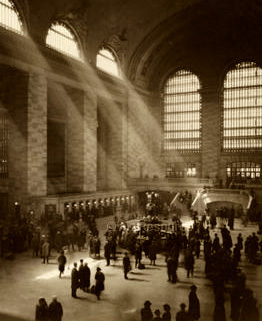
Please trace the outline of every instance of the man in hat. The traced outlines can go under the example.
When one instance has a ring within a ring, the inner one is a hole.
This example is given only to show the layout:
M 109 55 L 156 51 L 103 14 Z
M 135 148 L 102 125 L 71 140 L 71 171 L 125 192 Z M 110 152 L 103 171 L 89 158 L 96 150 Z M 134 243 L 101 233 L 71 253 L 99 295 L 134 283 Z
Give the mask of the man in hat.
M 76 292 L 79 287 L 79 273 L 77 269 L 77 264 L 75 261 L 74 266 L 73 270 L 72 268 L 71 276 L 71 280 L 72 296 L 73 298 L 77 298 Z
M 49 306 L 49 317 L 51 321 L 61 321 L 62 319 L 63 313 L 63 309 L 61 303 L 57 301 L 57 297 L 55 295 L 53 296 L 52 297 L 52 301 Z
M 144 308 L 141 309 L 141 321 L 152 321 L 153 319 L 153 314 L 150 307 L 152 303 L 148 300 L 144 302 Z

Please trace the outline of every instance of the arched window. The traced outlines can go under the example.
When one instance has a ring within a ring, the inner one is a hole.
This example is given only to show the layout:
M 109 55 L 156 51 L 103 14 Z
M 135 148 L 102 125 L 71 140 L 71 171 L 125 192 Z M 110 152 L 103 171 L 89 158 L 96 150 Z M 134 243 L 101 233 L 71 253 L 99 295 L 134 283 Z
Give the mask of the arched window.
M 163 103 L 164 107 L 163 114 L 163 149 L 167 151 L 174 150 L 181 152 L 199 152 L 201 145 L 201 127 L 200 116 L 201 107 L 199 90 L 200 88 L 200 83 L 198 77 L 189 71 L 185 70 L 180 70 L 167 80 L 164 87 L 163 96 Z
M 231 70 L 227 74 L 224 81 L 223 131 L 223 151 L 245 151 L 260 150 L 262 147 L 262 69 L 257 66 L 255 62 L 243 62 L 238 64 Z
M 23 28 L 22 23 L 17 10 L 12 2 L 8 0 L 0 0 L 0 22 L 1 26 L 7 29 L 9 29 L 18 33 L 23 34 Z
M 96 58 L 96 66 L 100 69 L 108 73 L 117 77 L 120 77 L 120 71 L 115 57 L 112 52 L 107 49 L 104 48 L 100 50 L 99 51 Z
M 52 48 L 76 59 L 81 60 L 81 57 L 79 47 L 75 37 L 73 33 L 68 27 L 63 24 L 59 23 L 56 23 L 52 25 L 48 31 L 48 34 L 46 40 L 46 44 Z

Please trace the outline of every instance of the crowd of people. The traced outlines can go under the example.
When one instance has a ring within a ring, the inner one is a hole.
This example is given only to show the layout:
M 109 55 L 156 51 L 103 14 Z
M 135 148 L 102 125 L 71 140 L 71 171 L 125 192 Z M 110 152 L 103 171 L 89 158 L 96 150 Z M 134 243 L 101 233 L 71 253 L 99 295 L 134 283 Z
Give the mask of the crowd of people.
M 107 266 L 111 265 L 111 260 L 117 260 L 118 250 L 125 253 L 122 259 L 124 279 L 128 280 L 128 273 L 132 270 L 131 261 L 134 256 L 134 268 L 142 269 L 146 268 L 146 264 L 157 265 L 158 254 L 164 255 L 167 269 L 167 280 L 171 283 L 179 283 L 181 278 L 177 269 L 182 266 L 186 271 L 186 277 L 191 279 L 194 275 L 194 267 L 197 259 L 204 257 L 206 277 L 211 281 L 214 293 L 214 302 L 213 321 L 226 321 L 225 304 L 225 299 L 230 290 L 231 310 L 231 320 L 236 321 L 259 321 L 259 314 L 255 298 L 251 289 L 246 286 L 246 277 L 239 267 L 244 253 L 248 262 L 255 264 L 261 264 L 262 243 L 256 233 L 252 233 L 244 240 L 241 233 L 238 234 L 237 241 L 234 245 L 231 234 L 234 229 L 235 212 L 233 208 L 221 208 L 214 216 L 202 215 L 200 220 L 197 212 L 191 212 L 194 225 L 187 230 L 183 227 L 179 216 L 171 212 L 168 206 L 163 205 L 169 216 L 168 223 L 156 220 L 157 216 L 150 216 L 150 220 L 139 220 L 129 222 L 114 220 L 114 224 L 108 226 L 105 236 L 105 243 L 101 243 L 95 217 L 91 216 L 83 216 L 79 212 L 77 218 L 71 215 L 66 221 L 59 215 L 44 219 L 37 225 L 25 220 L 19 226 L 22 232 L 23 248 L 32 248 L 32 256 L 42 258 L 42 264 L 48 264 L 55 257 L 58 263 L 59 278 L 63 278 L 66 264 L 70 264 L 68 253 L 85 249 L 89 256 L 96 259 L 100 259 L 102 245 L 104 250 L 103 255 Z M 101 293 L 104 289 L 105 275 L 98 266 L 94 278 L 94 285 L 91 286 L 91 272 L 87 262 L 80 260 L 80 264 L 74 262 L 71 274 L 71 298 L 78 298 L 77 291 L 93 294 L 100 300 Z M 177 321 L 198 320 L 200 316 L 200 302 L 196 294 L 197 287 L 192 283 L 187 310 L 186 304 L 182 301 L 179 312 L 173 313 Z M 36 320 L 61 320 L 63 313 L 62 307 L 55 297 L 48 307 L 45 298 L 41 298 L 36 308 Z M 151 302 L 147 300 L 144 307 L 141 311 L 141 321 L 154 320 L 171 320 L 172 309 L 167 302 L 163 307 L 163 313 L 158 308 L 153 313 L 150 308 Z M 192 196 L 186 192 L 180 202 L 188 202 Z M 197 307 L 193 313 L 192 302 L 194 301 Z M 59 304 L 62 308 L 57 313 Z M 61 314 L 55 318 L 55 313 Z

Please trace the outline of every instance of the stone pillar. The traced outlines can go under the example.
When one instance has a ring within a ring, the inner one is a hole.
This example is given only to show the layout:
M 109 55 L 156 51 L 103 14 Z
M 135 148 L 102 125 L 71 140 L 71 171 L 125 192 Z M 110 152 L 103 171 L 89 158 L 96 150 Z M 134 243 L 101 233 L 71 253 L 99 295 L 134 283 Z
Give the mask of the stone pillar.
M 124 168 L 123 159 L 123 107 L 122 103 L 109 100 L 106 103 L 106 120 L 108 124 L 108 137 L 107 144 L 108 142 L 107 151 L 107 187 L 110 189 L 119 189 L 123 188 L 123 172 Z
M 85 192 L 90 191 L 96 191 L 97 187 L 97 100 L 95 95 L 91 91 L 86 91 L 84 98 L 84 156 L 83 154 L 84 160 L 84 186 L 83 188 Z
M 28 132 L 27 145 L 28 167 L 28 197 L 45 196 L 47 192 L 47 80 L 45 76 L 31 73 L 29 76 L 28 93 Z
M 21 73 L 17 71 L 6 70 L 6 77 L 3 77 L 7 82 L 9 90 L 5 92 L 6 97 L 5 106 L 8 107 L 8 128 L 9 132 L 8 149 L 8 182 L 9 188 L 8 193 L 9 213 L 14 215 L 14 203 L 19 202 L 22 212 L 25 208 L 25 202 L 27 197 L 28 185 L 28 169 L 27 136 L 27 123 L 28 119 L 27 115 L 28 93 L 28 84 L 29 78 L 27 73 Z
M 67 88 L 66 92 L 67 98 L 67 110 L 68 114 L 67 131 L 67 192 L 83 192 L 83 184 L 84 178 L 83 174 L 84 164 L 84 119 L 83 121 L 84 92 L 73 88 Z

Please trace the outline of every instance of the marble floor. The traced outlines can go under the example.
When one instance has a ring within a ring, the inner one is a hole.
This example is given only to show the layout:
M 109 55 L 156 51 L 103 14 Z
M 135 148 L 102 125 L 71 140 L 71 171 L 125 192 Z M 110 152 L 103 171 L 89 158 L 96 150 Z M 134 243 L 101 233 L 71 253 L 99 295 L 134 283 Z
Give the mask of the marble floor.
M 17 254 L 13 261 L 0 259 L 0 320 L 34 320 L 35 306 L 39 298 L 44 297 L 50 304 L 52 295 L 56 295 L 62 304 L 64 312 L 63 321 L 140 321 L 140 311 L 145 300 L 150 300 L 152 304 L 152 311 L 159 309 L 163 312 L 163 304 L 168 303 L 171 307 L 172 321 L 175 317 L 181 302 L 188 304 L 188 296 L 192 283 L 198 287 L 197 292 L 201 306 L 201 321 L 213 321 L 214 297 L 211 283 L 205 276 L 203 254 L 196 260 L 195 269 L 195 274 L 193 278 L 187 278 L 185 269 L 181 265 L 178 269 L 179 282 L 175 284 L 168 283 L 165 258 L 158 254 L 156 266 L 150 266 L 147 258 L 142 261 L 147 266 L 145 270 L 134 269 L 134 257 L 131 258 L 133 267 L 128 280 L 123 279 L 122 255 L 118 253 L 118 261 L 112 261 L 112 265 L 106 267 L 104 259 L 97 260 L 90 258 L 87 251 L 81 252 L 73 252 L 70 256 L 63 279 L 59 279 L 55 252 L 49 264 L 41 264 L 41 259 L 31 257 L 31 252 Z M 78 262 L 81 258 L 88 262 L 91 269 L 91 284 L 94 284 L 95 267 L 100 266 L 105 275 L 105 289 L 99 302 L 93 294 L 78 291 L 79 300 L 71 298 L 71 284 L 70 275 L 73 262 Z M 262 321 L 262 266 L 252 265 L 243 259 L 240 266 L 247 276 L 247 286 L 252 289 L 259 305 L 261 319 Z M 239 222 L 235 222 L 236 229 L 231 233 L 234 241 L 240 231 L 244 237 L 257 230 L 257 226 L 252 224 L 244 228 Z M 100 230 L 104 231 L 110 218 L 102 218 L 97 221 Z M 230 320 L 230 308 L 229 293 L 226 293 L 226 301 L 225 305 L 227 320 Z M 184 218 L 183 223 L 187 228 L 192 223 L 188 218 Z M 211 232 L 212 236 L 216 232 L 220 233 L 219 228 Z

